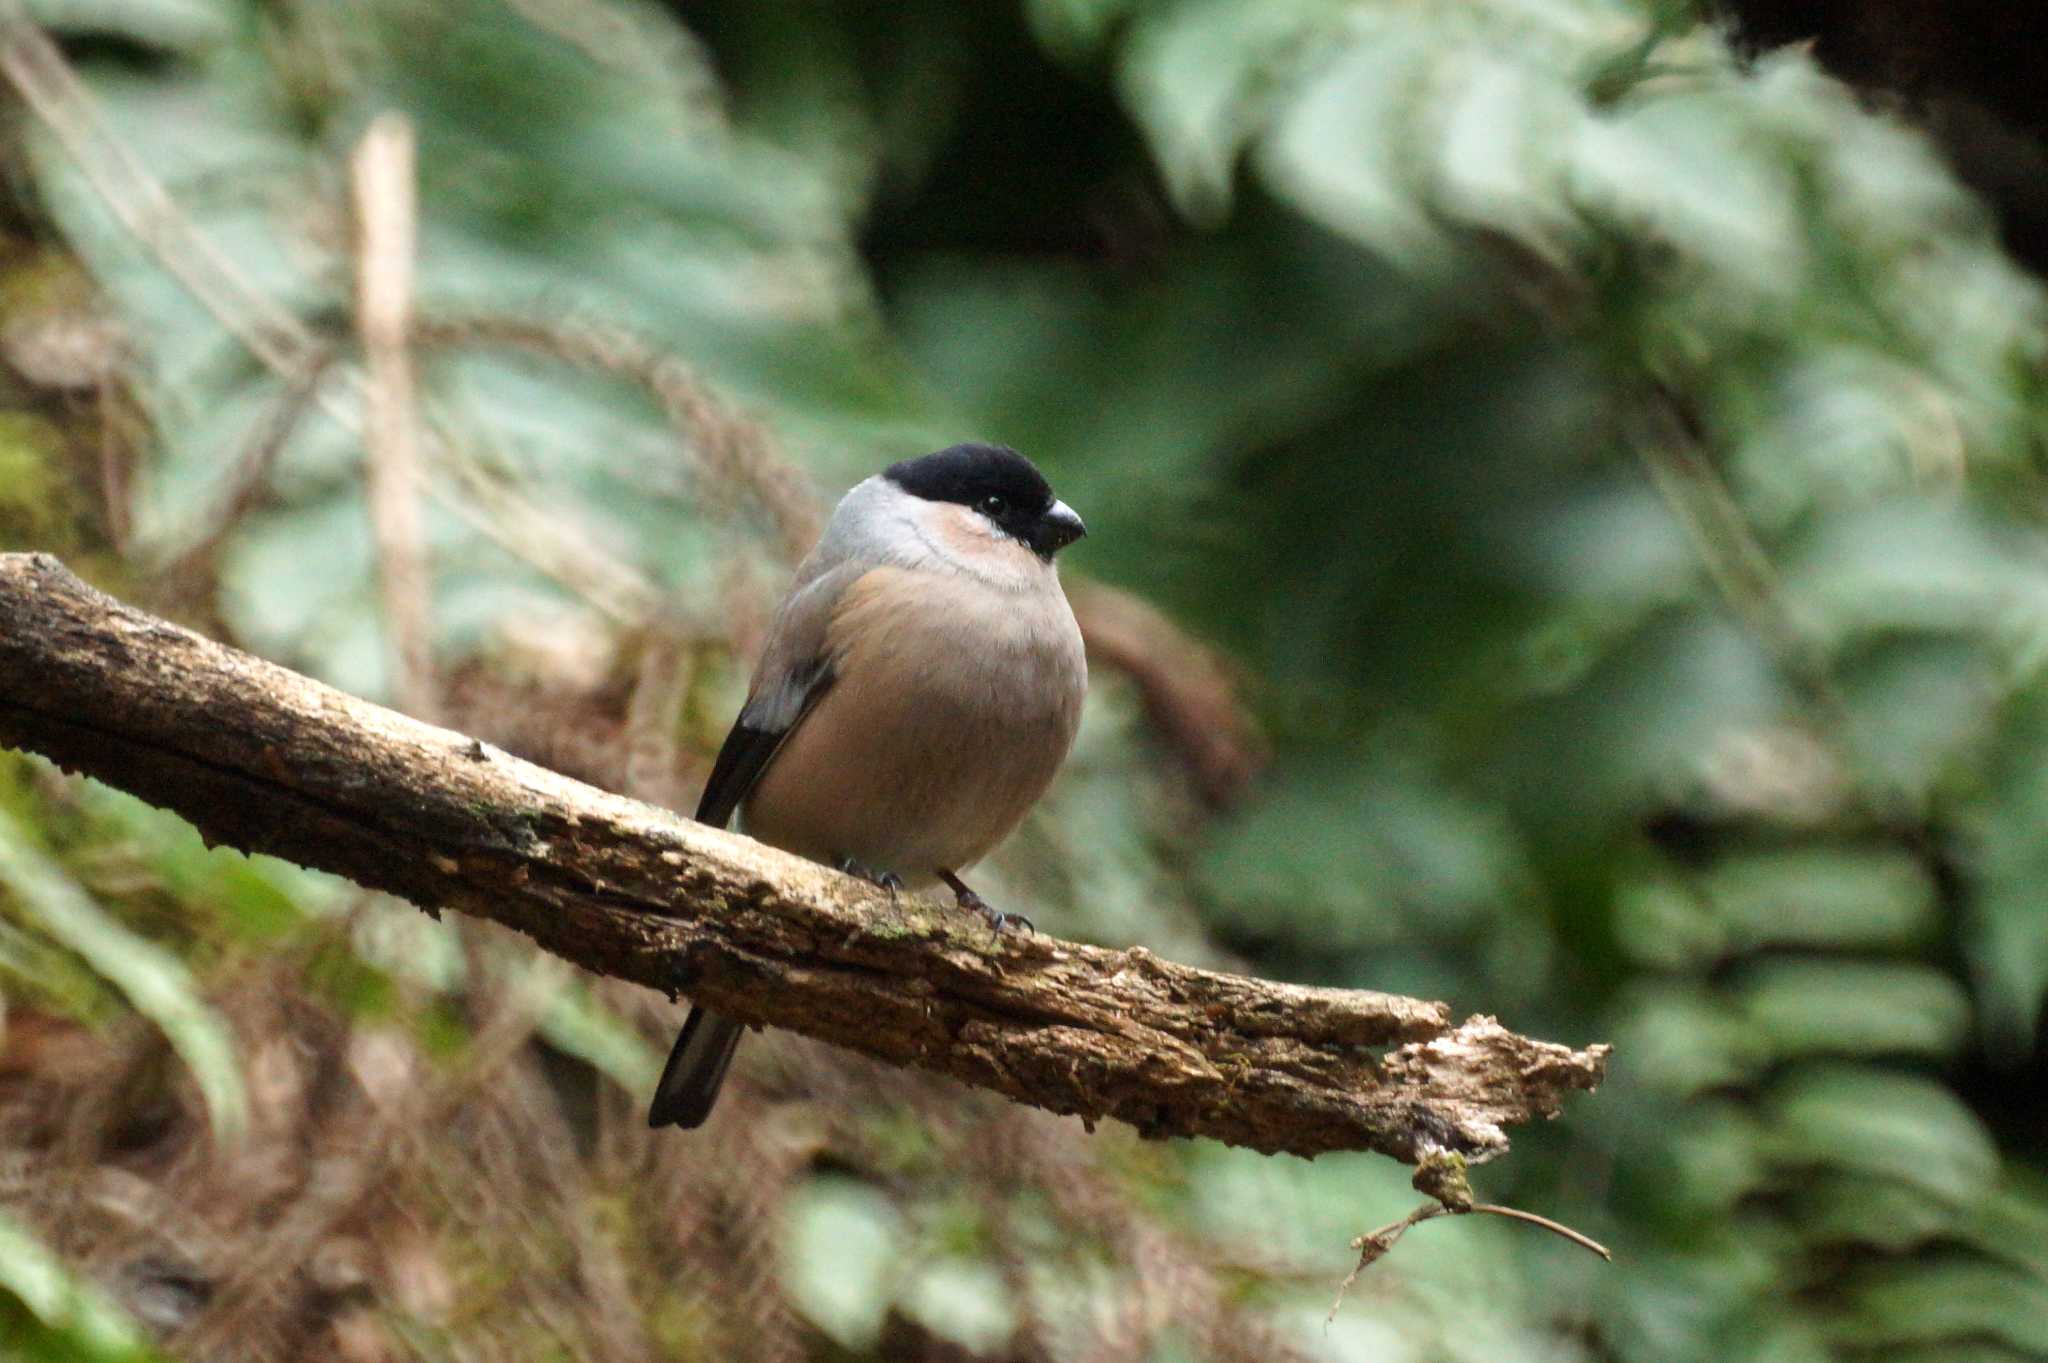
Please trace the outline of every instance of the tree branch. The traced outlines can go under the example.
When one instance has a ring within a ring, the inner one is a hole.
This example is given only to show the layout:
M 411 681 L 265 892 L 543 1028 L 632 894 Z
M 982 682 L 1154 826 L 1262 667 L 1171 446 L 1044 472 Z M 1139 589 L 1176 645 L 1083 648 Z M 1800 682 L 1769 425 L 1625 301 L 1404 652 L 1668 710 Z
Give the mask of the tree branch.
M 746 1022 L 782 1027 L 900 1065 L 919 1066 L 1055 1112 L 1126 1121 L 1148 1136 L 1203 1136 L 1272 1153 L 1372 1149 L 1411 1163 L 1439 1151 L 1482 1161 L 1507 1149 L 1505 1127 L 1556 1114 L 1565 1093 L 1598 1085 L 1609 1048 L 1578 1050 L 1517 1036 L 1482 1016 L 1453 1027 L 1446 1005 L 1388 995 L 1272 983 L 1039 936 L 991 938 L 979 919 L 905 896 L 899 901 L 839 873 L 666 811 L 592 788 L 447 730 L 415 721 L 125 606 L 86 586 L 49 555 L 0 554 L 0 743 L 32 750 L 184 815 L 211 841 L 323 868 L 430 908 L 446 906 L 507 924 L 584 969 L 692 997 Z

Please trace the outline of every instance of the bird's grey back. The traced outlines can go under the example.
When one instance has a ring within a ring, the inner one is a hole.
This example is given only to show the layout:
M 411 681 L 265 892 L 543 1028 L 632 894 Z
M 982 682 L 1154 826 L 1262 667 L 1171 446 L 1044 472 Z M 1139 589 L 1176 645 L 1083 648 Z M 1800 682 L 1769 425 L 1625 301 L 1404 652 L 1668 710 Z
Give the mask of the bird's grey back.
M 770 731 L 785 730 L 799 718 L 824 662 L 825 631 L 842 591 L 871 567 L 893 561 L 889 544 L 906 534 L 883 479 L 871 476 L 850 490 L 837 504 L 818 543 L 800 564 L 790 590 L 775 614 L 741 719 L 747 726 Z

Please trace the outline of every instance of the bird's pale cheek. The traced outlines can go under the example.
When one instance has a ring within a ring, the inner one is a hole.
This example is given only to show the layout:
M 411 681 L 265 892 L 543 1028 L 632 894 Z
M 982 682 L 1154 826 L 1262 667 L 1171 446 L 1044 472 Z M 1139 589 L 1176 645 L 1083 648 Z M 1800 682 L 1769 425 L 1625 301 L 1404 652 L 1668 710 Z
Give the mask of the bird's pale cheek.
M 964 557 L 984 553 L 1001 539 L 1000 532 L 978 513 L 968 508 L 951 504 L 935 509 L 932 517 L 933 529 L 939 542 L 950 552 Z

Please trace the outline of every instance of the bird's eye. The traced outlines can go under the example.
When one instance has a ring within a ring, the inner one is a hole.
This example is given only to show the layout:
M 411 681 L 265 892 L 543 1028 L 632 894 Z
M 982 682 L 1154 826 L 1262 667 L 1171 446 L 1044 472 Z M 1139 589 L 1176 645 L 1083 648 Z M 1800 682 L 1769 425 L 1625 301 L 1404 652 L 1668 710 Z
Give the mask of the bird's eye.
M 1000 495 L 989 495 L 981 500 L 977 505 L 978 509 L 984 514 L 992 519 L 1001 517 L 1008 509 L 1007 499 Z

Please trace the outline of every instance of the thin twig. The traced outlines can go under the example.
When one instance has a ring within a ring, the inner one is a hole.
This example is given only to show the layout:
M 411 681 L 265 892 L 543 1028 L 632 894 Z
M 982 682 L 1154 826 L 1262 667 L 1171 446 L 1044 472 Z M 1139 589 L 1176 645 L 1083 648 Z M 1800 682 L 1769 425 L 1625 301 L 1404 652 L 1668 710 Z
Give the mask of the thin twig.
M 491 346 L 529 351 L 578 368 L 619 376 L 645 389 L 703 468 L 715 493 L 742 488 L 773 522 L 783 555 L 793 561 L 809 550 L 820 529 L 817 497 L 805 472 L 783 455 L 765 425 L 731 409 L 691 366 L 621 327 L 589 320 L 556 321 L 508 314 L 484 314 L 460 317 L 421 318 L 418 334 L 420 344 L 442 346 Z
M 1194 779 L 1191 785 L 1211 810 L 1223 810 L 1240 797 L 1267 764 L 1269 748 L 1256 722 L 1240 699 L 1240 677 L 1223 655 L 1187 633 L 1164 612 L 1134 594 L 1096 582 L 1068 580 L 1067 591 L 1092 662 L 1120 671 L 1135 681 L 1149 719 L 1185 763 Z
M 100 481 L 108 538 L 117 554 L 126 555 L 130 546 L 132 527 L 128 498 L 128 472 L 124 456 L 124 442 L 117 430 L 119 392 L 114 375 L 110 372 L 99 376 L 93 394 L 98 417 L 98 448 Z
M 1743 512 L 1710 463 L 1707 453 L 1675 396 L 1658 389 L 1645 402 L 1642 417 L 1648 427 L 1633 443 L 1655 488 L 1691 538 L 1708 575 L 1726 601 L 1759 634 L 1801 684 L 1827 702 L 1832 685 L 1810 630 L 1784 592 L 1766 550 L 1754 535 Z
M 1340 1284 L 1326 1317 L 1325 1328 L 1333 1321 L 1346 1295 L 1363 1271 L 1391 1250 L 1396 1241 L 1413 1226 L 1435 1217 L 1450 1214 L 1450 1209 L 1440 1203 L 1428 1202 L 1421 1205 L 1404 1218 L 1353 1240 L 1352 1247 L 1359 1251 L 1358 1261 Z
M 0 0 L 0 70 L 35 116 L 51 131 L 119 222 L 258 360 L 290 385 L 321 377 L 333 357 L 316 332 L 250 282 L 183 212 L 134 151 L 105 127 L 85 86 L 54 43 L 28 16 L 20 0 Z M 520 514 L 516 525 L 495 526 L 458 491 L 435 487 L 436 498 L 515 557 L 574 592 L 590 592 L 593 605 L 622 623 L 639 624 L 652 617 L 657 593 L 636 570 L 565 530 L 544 513 Z M 703 421 L 712 456 L 742 476 L 754 468 L 787 548 L 803 536 L 803 517 L 818 515 L 814 501 L 806 511 L 786 470 L 747 462 L 753 436 L 719 417 L 708 390 L 684 368 L 661 369 L 648 368 L 649 380 L 659 378 L 673 420 Z M 315 382 L 310 393 L 344 431 L 361 432 L 364 413 L 347 397 L 362 395 L 367 381 L 353 371 L 339 393 Z M 457 474 L 468 474 L 467 493 L 490 493 L 495 510 L 511 513 L 518 499 L 480 473 L 473 462 Z M 434 431 L 419 431 L 431 463 L 453 462 L 458 442 Z M 624 359 L 640 365 L 647 357 L 627 348 Z
M 358 227 L 357 318 L 367 361 L 365 453 L 366 497 L 377 549 L 378 580 L 394 666 L 393 693 L 401 709 L 431 722 L 438 718 L 439 696 L 433 670 L 431 640 L 431 583 L 420 504 L 425 482 L 421 468 L 409 343 L 412 322 L 417 228 L 414 133 L 402 115 L 386 114 L 372 122 L 351 159 L 351 179 Z
M 1334 1319 L 1349 1289 L 1365 1269 L 1385 1256 L 1406 1232 L 1415 1225 L 1447 1215 L 1489 1214 L 1534 1225 L 1558 1235 L 1610 1262 L 1613 1256 L 1603 1245 L 1575 1230 L 1549 1218 L 1510 1207 L 1473 1201 L 1467 1175 L 1468 1160 L 1456 1153 L 1438 1149 L 1426 1153 L 1418 1162 L 1411 1184 L 1431 1197 L 1404 1217 L 1352 1241 L 1352 1247 L 1360 1253 L 1357 1262 L 1339 1286 L 1325 1321 L 1326 1328 Z
M 696 670 L 697 656 L 692 635 L 676 621 L 657 620 L 643 635 L 634 685 L 627 705 L 623 792 L 643 801 L 669 807 L 679 807 L 678 776 L 682 767 L 677 721 Z
M 645 626 L 658 615 L 664 598 L 661 588 L 634 565 L 613 554 L 578 528 L 573 518 L 550 514 L 533 498 L 527 497 L 508 473 L 488 466 L 444 431 L 436 431 L 436 463 L 455 479 L 456 490 L 442 499 L 449 510 L 510 555 L 564 587 L 617 624 L 631 629 Z
M 298 318 L 262 293 L 177 208 L 160 180 L 147 169 L 139 156 L 107 131 L 82 83 L 45 32 L 30 19 L 21 0 L 0 0 L 0 70 L 28 107 L 56 137 L 119 220 L 258 358 L 280 374 L 298 373 L 319 341 Z
M 1568 1240 L 1607 1261 L 1612 1262 L 1612 1253 L 1603 1245 L 1571 1227 L 1541 1215 L 1498 1204 L 1475 1204 L 1469 1209 L 1473 1213 L 1490 1214 L 1524 1222 L 1539 1227 Z
M 1807 702 L 1816 724 L 1845 768 L 1856 775 L 1858 751 L 1850 706 L 1834 676 L 1818 632 L 1783 583 L 1770 556 L 1735 495 L 1715 467 L 1703 431 L 1678 395 L 1658 386 L 1641 405 L 1640 430 L 1633 443 L 1655 490 L 1691 538 L 1710 582 L 1740 620 L 1748 625 Z M 1861 815 L 1880 825 L 1893 825 L 1900 811 L 1888 807 L 1881 783 L 1850 779 L 1845 796 Z
M 1388 1253 L 1399 1239 L 1413 1226 L 1447 1215 L 1490 1214 L 1541 1227 L 1611 1262 L 1613 1255 L 1606 1247 L 1582 1233 L 1549 1218 L 1503 1205 L 1477 1203 L 1465 1208 L 1456 1208 L 1432 1201 L 1423 1203 L 1405 1217 L 1355 1239 L 1351 1246 L 1359 1251 L 1358 1261 L 1340 1284 L 1326 1318 L 1326 1326 L 1333 1321 L 1349 1290 L 1363 1271 Z
M 183 579 L 211 559 L 230 532 L 263 498 L 270 469 L 313 403 L 337 355 L 330 346 L 311 352 L 307 366 L 296 375 L 287 377 L 282 389 L 270 400 L 251 427 L 223 491 L 216 497 L 213 510 L 203 518 L 198 536 L 170 562 L 165 575 L 175 580 Z

